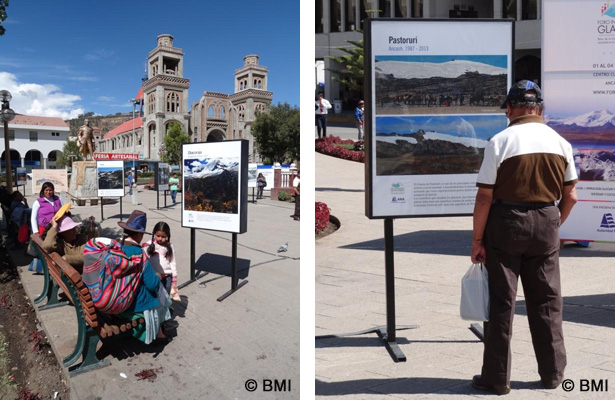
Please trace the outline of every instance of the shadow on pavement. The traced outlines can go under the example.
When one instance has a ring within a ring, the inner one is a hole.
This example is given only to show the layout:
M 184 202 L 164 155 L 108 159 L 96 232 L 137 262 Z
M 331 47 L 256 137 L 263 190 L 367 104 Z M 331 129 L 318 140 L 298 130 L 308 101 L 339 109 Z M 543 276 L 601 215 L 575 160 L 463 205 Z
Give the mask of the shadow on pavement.
M 118 360 L 122 360 L 136 356 L 144 353 L 153 354 L 154 359 L 163 352 L 165 347 L 169 343 L 157 340 L 148 345 L 130 336 L 124 336 L 124 337 L 109 341 L 97 351 L 97 356 L 99 360 L 103 359 L 110 356 Z
M 394 238 L 396 252 L 449 255 L 458 256 L 469 256 L 472 248 L 472 230 L 424 230 L 402 234 L 397 234 Z M 560 252 L 560 257 L 615 257 L 615 250 L 600 248 L 596 245 L 588 247 L 572 244 L 568 244 Z M 343 249 L 368 250 L 384 251 L 384 239 L 369 240 L 339 247 Z
M 219 275 L 231 276 L 232 270 L 232 257 L 208 253 L 204 253 L 196 262 L 195 270 L 197 275 L 201 271 Z M 246 259 L 237 258 L 237 274 L 239 279 L 243 279 L 247 278 L 249 274 L 250 264 L 251 261 Z
M 382 338 L 381 339 L 374 334 L 372 336 L 358 337 L 321 338 L 316 338 L 316 348 L 345 347 L 384 347 Z M 407 344 L 412 343 L 405 338 L 397 336 L 397 344 Z
M 316 395 L 321 396 L 331 396 L 347 394 L 356 394 L 363 393 L 374 395 L 377 393 L 388 394 L 436 394 L 444 396 L 451 395 L 460 396 L 461 394 L 466 395 L 491 394 L 489 393 L 480 391 L 471 387 L 471 374 L 468 379 L 458 379 L 426 377 L 364 379 L 334 382 L 325 382 L 316 378 L 315 391 Z M 513 389 L 518 388 L 533 388 L 540 389 L 540 385 L 532 385 L 536 382 L 528 382 L 514 381 L 510 383 Z M 396 383 L 398 384 L 381 387 L 382 385 Z
M 468 230 L 456 230 L 452 231 L 442 230 L 432 230 L 428 231 L 421 231 L 408 233 L 394 236 L 395 252 L 421 253 L 424 254 L 435 254 L 465 256 L 469 256 L 471 251 L 472 237 L 472 231 Z M 359 242 L 349 245 L 340 247 L 346 249 L 367 250 L 384 251 L 384 239 L 378 239 L 363 242 Z
M 563 317 L 563 321 L 606 327 L 615 328 L 615 293 L 609 293 L 607 294 L 602 294 L 579 296 L 570 296 L 562 298 L 564 302 Z M 522 315 L 527 315 L 527 310 L 525 302 L 521 300 L 516 302 L 515 307 L 515 314 Z M 588 311 L 584 313 L 581 311 Z

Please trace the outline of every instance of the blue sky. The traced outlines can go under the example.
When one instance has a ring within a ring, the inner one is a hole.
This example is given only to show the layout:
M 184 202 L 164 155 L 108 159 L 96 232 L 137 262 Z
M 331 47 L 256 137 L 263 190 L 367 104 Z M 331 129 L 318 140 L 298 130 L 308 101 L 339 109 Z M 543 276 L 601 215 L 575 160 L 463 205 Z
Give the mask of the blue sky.
M 269 69 L 268 90 L 274 92 L 273 103 L 286 102 L 292 105 L 299 105 L 299 0 L 271 0 L 224 2 L 191 0 L 134 2 L 113 0 L 101 1 L 72 0 L 54 1 L 21 0 L 11 1 L 7 10 L 8 18 L 3 24 L 7 31 L 0 39 L 0 89 L 8 89 L 13 95 L 11 106 L 17 113 L 68 118 L 89 111 L 104 115 L 131 111 L 130 99 L 139 91 L 148 53 L 156 47 L 156 37 L 166 32 L 174 36 L 174 45 L 184 50 L 184 77 L 190 79 L 189 105 L 198 100 L 205 90 L 232 94 L 234 87 L 234 70 L 243 66 L 243 57 L 248 54 L 259 54 L 261 64 Z
M 474 137 L 482 139 L 486 139 L 507 128 L 508 121 L 504 114 L 498 115 L 457 115 L 445 116 L 431 115 L 427 116 L 381 117 L 376 117 L 376 129 L 378 133 L 389 133 L 408 134 L 416 132 L 420 129 L 427 131 L 433 130 L 434 132 L 457 136 Z

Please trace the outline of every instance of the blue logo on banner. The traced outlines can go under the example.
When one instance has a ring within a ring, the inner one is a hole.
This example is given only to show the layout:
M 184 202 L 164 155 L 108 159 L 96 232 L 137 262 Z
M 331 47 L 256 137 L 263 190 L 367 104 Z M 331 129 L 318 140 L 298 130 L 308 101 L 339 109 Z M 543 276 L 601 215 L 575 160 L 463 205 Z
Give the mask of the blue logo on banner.
M 615 228 L 615 220 L 612 214 L 608 213 L 606 214 L 604 214 L 603 217 L 600 227 L 605 228 Z

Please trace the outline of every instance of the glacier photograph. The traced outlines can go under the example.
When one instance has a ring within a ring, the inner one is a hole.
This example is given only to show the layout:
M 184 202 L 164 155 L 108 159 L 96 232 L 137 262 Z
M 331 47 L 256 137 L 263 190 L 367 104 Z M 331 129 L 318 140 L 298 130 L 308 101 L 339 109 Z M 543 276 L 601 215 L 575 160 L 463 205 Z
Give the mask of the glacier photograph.
M 376 56 L 374 65 L 375 71 L 375 91 L 376 115 L 431 114 L 502 113 L 500 106 L 504 101 L 507 93 L 507 69 L 508 61 L 506 55 L 464 55 L 448 56 Z
M 239 167 L 240 161 L 239 157 L 188 159 L 184 159 L 183 172 L 184 209 L 191 211 L 238 214 L 239 194 Z
M 507 118 L 503 115 L 477 115 L 447 116 L 438 115 L 434 116 L 376 116 L 376 129 L 375 142 L 377 175 L 425 175 L 478 173 L 485 149 L 491 137 L 507 127 Z

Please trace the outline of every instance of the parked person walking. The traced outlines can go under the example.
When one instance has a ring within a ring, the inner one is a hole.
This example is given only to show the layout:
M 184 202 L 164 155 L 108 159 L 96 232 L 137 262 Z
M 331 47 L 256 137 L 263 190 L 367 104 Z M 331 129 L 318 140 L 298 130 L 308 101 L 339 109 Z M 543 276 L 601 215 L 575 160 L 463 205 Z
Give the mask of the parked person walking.
M 364 128 L 364 101 L 360 100 L 355 110 L 355 121 L 358 131 L 358 141 L 359 141 L 363 140 Z
M 174 206 L 176 203 L 176 199 L 178 188 L 179 180 L 177 177 L 177 173 L 173 173 L 171 178 L 169 179 L 170 191 L 171 196 Z
M 316 126 L 317 124 L 318 137 L 321 138 L 321 131 L 322 133 L 322 137 L 326 137 L 326 132 L 327 118 L 328 110 L 332 108 L 330 102 L 323 98 L 323 94 L 319 93 L 316 100 L 315 104 Z
M 295 198 L 295 207 L 293 217 L 294 220 L 299 221 L 300 219 L 300 173 L 301 172 L 297 171 L 297 174 L 293 181 L 293 194 Z
M 262 173 L 259 173 L 257 179 L 257 199 L 262 199 L 263 197 L 263 193 L 264 189 L 267 185 L 267 183 L 266 179 Z
M 513 84 L 502 108 L 506 108 L 510 126 L 492 138 L 485 150 L 483 162 L 477 178 L 478 189 L 473 218 L 473 242 L 471 257 L 473 263 L 485 263 L 488 273 L 490 306 L 489 321 L 485 323 L 483 364 L 481 375 L 475 375 L 471 383 L 475 388 L 499 394 L 510 393 L 511 349 L 512 324 L 519 275 L 523 284 L 529 324 L 542 386 L 551 389 L 558 387 L 563 381 L 566 359 L 562 328 L 562 302 L 559 265 L 559 227 L 566 219 L 577 200 L 575 188 L 577 177 L 571 145 L 545 124 L 542 118 L 543 105 L 541 89 L 531 81 L 524 80 Z
M 132 196 L 133 192 L 133 186 L 134 180 L 133 182 L 132 172 L 128 172 L 127 181 L 128 179 L 129 191 L 129 195 Z

